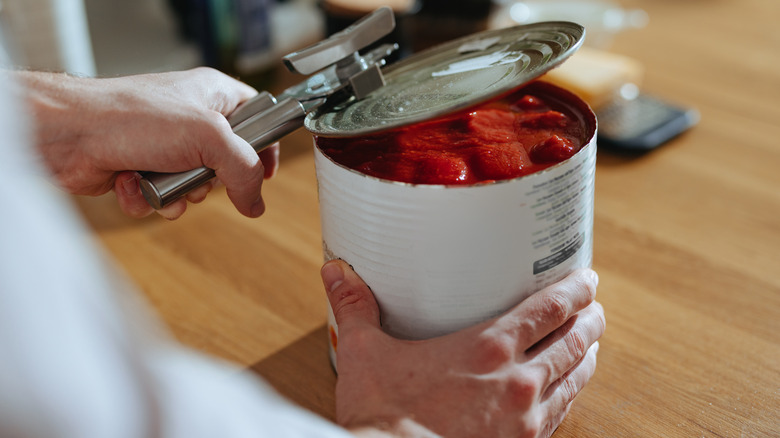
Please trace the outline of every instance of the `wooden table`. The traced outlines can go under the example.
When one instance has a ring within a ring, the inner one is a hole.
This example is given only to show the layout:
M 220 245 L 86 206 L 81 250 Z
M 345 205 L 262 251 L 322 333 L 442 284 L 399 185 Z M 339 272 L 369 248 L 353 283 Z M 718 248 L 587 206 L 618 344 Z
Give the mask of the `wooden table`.
M 697 1 L 646 0 L 623 3 L 646 9 L 651 20 L 646 28 L 621 34 L 611 50 L 639 59 L 647 68 L 643 90 L 698 109 L 703 117 L 696 128 L 653 153 L 632 157 L 599 150 L 596 183 L 595 234 L 595 268 L 601 275 L 598 299 L 605 307 L 609 327 L 601 342 L 597 372 L 555 437 L 780 437 L 780 123 L 780 2 L 765 0 L 703 2 Z M 316 188 L 309 134 L 299 131 L 283 142 L 281 171 L 263 187 L 269 211 L 256 221 L 238 215 L 221 189 L 173 223 L 154 217 L 139 221 L 123 217 L 110 197 L 77 200 L 96 234 L 146 295 L 180 341 L 199 350 L 225 358 L 267 379 L 290 399 L 328 418 L 334 417 L 334 375 L 327 360 L 326 304 L 318 273 L 322 261 Z

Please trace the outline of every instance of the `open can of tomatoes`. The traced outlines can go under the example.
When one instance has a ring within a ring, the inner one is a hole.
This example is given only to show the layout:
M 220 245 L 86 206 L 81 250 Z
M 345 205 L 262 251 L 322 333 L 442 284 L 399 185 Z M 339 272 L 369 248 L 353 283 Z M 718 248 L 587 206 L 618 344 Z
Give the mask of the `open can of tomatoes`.
M 314 135 L 314 148 L 325 259 L 342 258 L 366 281 L 378 302 L 383 330 L 393 336 L 406 339 L 423 339 L 443 335 L 500 315 L 530 295 L 581 267 L 589 267 L 592 259 L 594 187 L 597 121 L 586 103 L 570 92 L 536 79 L 561 62 L 580 46 L 585 31 L 574 23 L 554 22 L 483 32 L 421 52 L 385 69 L 386 85 L 364 99 L 316 111 L 307 118 L 305 125 Z M 331 310 L 329 320 L 331 362 L 336 366 L 338 328 Z

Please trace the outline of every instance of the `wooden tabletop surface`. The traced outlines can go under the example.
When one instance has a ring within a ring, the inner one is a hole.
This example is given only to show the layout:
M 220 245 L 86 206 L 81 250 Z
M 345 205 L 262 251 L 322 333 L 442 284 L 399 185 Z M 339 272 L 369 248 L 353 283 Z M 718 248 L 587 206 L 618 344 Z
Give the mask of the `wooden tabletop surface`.
M 694 129 L 652 153 L 634 157 L 599 150 L 596 177 L 594 267 L 601 276 L 598 299 L 604 306 L 608 324 L 600 346 L 598 372 L 580 396 L 555 437 L 780 437 L 780 144 L 780 2 L 771 0 L 713 1 L 623 1 L 624 6 L 646 9 L 650 20 L 645 28 L 621 33 L 610 50 L 638 59 L 646 69 L 643 91 L 698 109 L 702 119 Z M 268 212 L 259 219 L 247 219 L 236 212 L 221 189 L 174 222 L 155 217 L 135 221 L 121 215 L 112 196 L 76 199 L 96 234 L 184 344 L 234 362 L 269 381 L 288 398 L 330 419 L 334 414 L 334 374 L 327 359 L 326 302 L 318 274 L 322 259 L 316 187 L 310 136 L 301 129 L 284 140 L 280 174 L 263 186 Z

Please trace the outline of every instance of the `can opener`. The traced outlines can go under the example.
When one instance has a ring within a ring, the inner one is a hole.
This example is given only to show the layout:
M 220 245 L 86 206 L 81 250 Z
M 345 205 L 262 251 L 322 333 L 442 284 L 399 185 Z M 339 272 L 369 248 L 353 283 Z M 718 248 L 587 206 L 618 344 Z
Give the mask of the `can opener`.
M 250 144 L 258 153 L 300 127 L 308 113 L 323 105 L 329 98 L 348 99 L 361 99 L 385 84 L 381 69 L 386 63 L 385 58 L 398 48 L 398 44 L 384 44 L 362 55 L 358 52 L 390 33 L 395 27 L 394 15 L 390 7 L 381 7 L 343 30 L 318 43 L 282 57 L 284 64 L 291 72 L 313 76 L 275 96 L 265 91 L 240 105 L 227 118 L 234 132 Z M 155 209 L 162 208 L 215 177 L 215 170 L 205 167 L 177 173 L 141 172 L 140 186 L 145 199 Z

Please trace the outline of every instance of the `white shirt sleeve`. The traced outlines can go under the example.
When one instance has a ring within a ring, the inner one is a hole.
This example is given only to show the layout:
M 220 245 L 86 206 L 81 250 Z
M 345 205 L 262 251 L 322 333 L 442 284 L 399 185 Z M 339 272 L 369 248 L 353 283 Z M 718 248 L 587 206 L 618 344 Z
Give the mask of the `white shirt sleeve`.
M 70 204 L 47 181 L 47 177 L 30 152 L 30 143 L 18 103 L 14 103 L 6 86 L 7 76 L 0 71 L 0 252 L 0 437 L 113 437 L 210 437 L 350 437 L 344 430 L 283 400 L 269 386 L 225 363 L 184 348 L 165 337 L 152 316 L 140 305 L 141 298 L 115 272 Z

